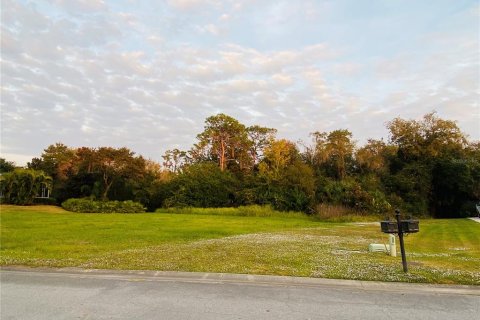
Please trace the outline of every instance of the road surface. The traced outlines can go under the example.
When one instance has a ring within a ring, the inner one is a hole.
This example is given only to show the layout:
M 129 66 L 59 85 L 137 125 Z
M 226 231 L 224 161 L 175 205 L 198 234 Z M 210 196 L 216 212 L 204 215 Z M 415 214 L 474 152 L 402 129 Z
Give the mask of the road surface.
M 357 319 L 430 319 L 434 320 L 445 319 L 478 320 L 480 313 L 480 287 L 416 285 L 372 282 L 282 277 L 220 274 L 158 272 L 140 272 L 66 269 L 2 269 L 0 273 L 1 319 L 186 319 Z

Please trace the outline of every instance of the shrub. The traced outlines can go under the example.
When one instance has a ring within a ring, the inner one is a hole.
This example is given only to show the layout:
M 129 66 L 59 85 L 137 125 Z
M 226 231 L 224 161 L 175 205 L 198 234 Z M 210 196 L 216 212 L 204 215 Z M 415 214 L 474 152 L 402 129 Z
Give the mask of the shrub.
M 221 171 L 219 167 L 214 163 L 195 164 L 190 166 L 174 179 L 171 181 L 170 186 L 167 187 L 170 191 L 163 204 L 164 207 L 201 207 L 205 208 L 212 207 L 227 207 L 233 205 L 235 201 L 235 193 L 238 182 L 234 175 L 227 171 Z
M 323 180 L 321 185 L 318 189 L 317 201 L 320 203 L 327 203 L 333 205 L 332 208 L 336 206 L 340 207 L 344 206 L 350 208 L 355 211 L 363 211 L 378 214 L 382 214 L 390 211 L 392 207 L 384 193 L 377 189 L 369 190 L 364 188 L 361 183 L 351 178 L 347 178 L 341 181 L 337 181 L 328 179 Z
M 76 199 L 72 198 L 67 200 L 62 203 L 62 206 L 65 210 L 82 213 L 142 213 L 146 211 L 142 204 L 130 200 L 126 201 L 96 201 L 88 199 Z

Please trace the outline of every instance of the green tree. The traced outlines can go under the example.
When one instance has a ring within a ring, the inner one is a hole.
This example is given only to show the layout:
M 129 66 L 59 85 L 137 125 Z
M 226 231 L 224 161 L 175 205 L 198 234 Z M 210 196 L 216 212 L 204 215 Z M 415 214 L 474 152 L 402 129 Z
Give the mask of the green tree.
M 304 212 L 309 213 L 313 212 L 313 208 L 315 199 L 315 194 L 316 190 L 314 173 L 312 168 L 306 164 L 298 160 L 287 167 L 280 182 L 281 189 L 282 189 L 285 196 L 286 202 L 279 206 L 277 203 L 277 208 L 285 210 L 303 211 Z
M 93 170 L 100 175 L 101 180 L 103 187 L 101 197 L 103 200 L 107 200 L 109 191 L 114 182 L 119 180 L 140 179 L 144 173 L 145 161 L 142 157 L 135 157 L 133 152 L 126 148 L 121 148 L 117 149 L 109 147 L 100 147 L 96 152 L 95 159 L 93 165 Z
M 163 156 L 161 157 L 164 159 L 163 166 L 168 170 L 175 173 L 180 171 L 187 162 L 188 161 L 187 156 L 187 152 L 180 150 L 176 148 L 172 150 L 167 150 Z
M 394 145 L 398 147 L 398 156 L 404 161 L 430 159 L 443 156 L 458 156 L 462 154 L 467 145 L 467 140 L 465 136 L 458 127 L 455 121 L 441 119 L 437 117 L 435 111 L 424 116 L 422 120 L 405 120 L 397 117 L 386 125 L 390 132 L 390 142 Z
M 371 172 L 380 174 L 385 173 L 388 169 L 389 159 L 397 153 L 396 147 L 387 145 L 383 140 L 368 139 L 367 143 L 356 151 L 355 158 L 359 168 L 364 175 Z
M 261 174 L 267 177 L 271 180 L 278 180 L 287 166 L 293 164 L 295 161 L 300 159 L 299 151 L 294 143 L 284 139 L 271 142 L 265 149 L 264 152 L 264 158 L 259 167 L 260 174 Z
M 75 151 L 62 143 L 58 142 L 53 145 L 47 147 L 42 154 L 42 159 L 41 169 L 54 178 L 54 180 L 65 180 L 69 170 L 71 169 L 75 155 Z
M 234 175 L 227 171 L 221 171 L 220 167 L 214 163 L 210 162 L 194 164 L 189 166 L 177 176 L 165 187 L 169 189 L 169 194 L 164 202 L 164 206 L 169 207 L 183 207 L 187 206 L 196 207 L 225 207 L 232 206 L 235 202 L 235 197 L 237 181 Z
M 145 165 L 144 172 L 141 179 L 127 180 L 130 182 L 130 186 L 134 200 L 143 204 L 149 211 L 153 211 L 157 208 L 162 206 L 162 201 L 164 200 L 164 196 L 162 196 L 164 186 L 175 177 L 176 173 L 165 169 L 158 163 L 152 160 L 145 160 Z
M 18 168 L 13 171 L 5 173 L 0 176 L 0 186 L 4 202 L 19 205 L 28 205 L 33 204 L 35 197 L 39 196 L 42 187 L 51 188 L 52 179 L 42 171 Z
M 42 170 L 43 166 L 44 166 L 43 161 L 41 158 L 34 157 L 30 162 L 27 162 L 27 168 L 29 169 L 38 170 Z
M 31 162 L 27 163 L 27 167 L 34 170 L 40 170 L 52 178 L 52 197 L 58 201 L 64 201 L 69 195 L 69 187 L 67 186 L 69 178 L 72 174 L 72 170 L 74 170 L 75 150 L 59 142 L 58 142 L 47 147 L 43 152 L 40 158 L 33 158 Z
M 145 159 L 136 156 L 128 148 L 120 148 L 104 147 L 96 148 L 82 147 L 75 149 L 69 147 L 61 143 L 57 143 L 46 148 L 42 154 L 41 158 L 34 158 L 28 165 L 32 168 L 39 168 L 52 173 L 53 185 L 53 195 L 59 203 L 69 198 L 84 197 L 88 196 L 104 200 L 108 199 L 109 195 L 117 200 L 131 200 L 135 198 L 139 188 L 146 187 L 139 182 L 145 175 Z
M 272 128 L 263 127 L 256 125 L 254 125 L 247 128 L 247 133 L 249 138 L 251 142 L 250 154 L 254 165 L 259 163 L 263 157 L 264 149 L 273 141 L 274 141 L 277 130 Z
M 474 206 L 475 202 L 479 199 L 478 195 L 480 188 L 480 163 L 475 161 L 463 160 L 447 158 L 441 158 L 435 164 L 432 174 L 432 203 L 431 208 L 435 216 L 441 218 L 456 216 L 457 217 L 464 217 L 468 216 L 475 211 Z
M 332 167 L 336 178 L 341 180 L 345 178 L 347 174 L 347 168 L 348 162 L 352 160 L 353 156 L 353 151 L 355 147 L 355 144 L 352 139 L 352 134 L 349 130 L 334 130 L 329 133 L 323 132 L 315 132 L 311 134 L 314 138 L 315 145 L 313 159 L 313 164 L 317 166 Z
M 315 191 L 315 180 L 313 171 L 311 167 L 301 161 L 299 152 L 295 144 L 287 140 L 282 139 L 271 142 L 265 149 L 263 159 L 259 165 L 259 178 L 264 182 L 259 189 L 259 202 L 263 204 L 272 204 L 274 208 L 285 211 L 292 210 L 310 212 L 313 206 Z
M 14 171 L 15 167 L 15 163 L 11 161 L 6 161 L 6 159 L 2 158 L 0 158 L 0 173 L 4 173 Z
M 428 113 L 420 120 L 407 120 L 396 118 L 387 124 L 390 134 L 390 143 L 397 148 L 396 156 L 391 159 L 390 166 L 390 174 L 385 180 L 385 184 L 388 190 L 402 199 L 405 203 L 406 210 L 419 213 L 429 213 L 435 216 L 455 216 L 459 214 L 460 208 L 471 200 L 472 189 L 475 184 L 469 183 L 469 179 L 474 179 L 476 169 L 466 163 L 476 163 L 467 140 L 455 122 L 438 118 L 435 113 Z M 455 192 L 450 188 L 457 186 Z
M 249 165 L 250 161 L 248 153 L 251 143 L 248 138 L 246 127 L 235 119 L 225 114 L 220 114 L 206 118 L 204 131 L 197 136 L 198 141 L 191 153 L 192 156 L 202 161 L 207 160 L 217 161 L 221 171 L 224 171 L 229 166 L 237 166 L 242 169 Z

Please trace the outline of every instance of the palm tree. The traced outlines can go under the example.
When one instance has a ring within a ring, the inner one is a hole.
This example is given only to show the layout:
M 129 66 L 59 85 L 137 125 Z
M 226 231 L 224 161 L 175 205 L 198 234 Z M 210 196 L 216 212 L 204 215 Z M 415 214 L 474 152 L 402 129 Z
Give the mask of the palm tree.
M 42 187 L 43 186 L 51 189 L 52 182 L 52 178 L 41 171 L 30 169 L 15 169 L 14 171 L 2 174 L 0 178 L 0 189 L 5 203 L 8 203 L 20 205 L 26 205 L 33 204 L 34 200 L 39 194 Z

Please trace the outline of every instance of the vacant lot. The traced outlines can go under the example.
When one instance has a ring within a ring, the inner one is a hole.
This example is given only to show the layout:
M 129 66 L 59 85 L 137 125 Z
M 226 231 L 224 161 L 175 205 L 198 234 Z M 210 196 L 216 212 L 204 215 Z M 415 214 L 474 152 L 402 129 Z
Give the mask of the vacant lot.
M 378 225 L 370 223 L 360 224 L 317 222 L 301 216 L 279 217 L 254 217 L 158 213 L 152 214 L 80 214 L 67 212 L 59 208 L 46 206 L 19 207 L 3 205 L 1 209 L 1 265 L 12 265 L 95 268 L 168 270 L 268 274 L 370 280 L 472 284 L 480 285 L 480 224 L 465 219 L 453 220 L 421 220 L 420 232 L 406 237 L 407 256 L 411 273 L 405 275 L 402 271 L 400 257 L 391 257 L 381 253 L 368 253 L 368 243 L 387 243 L 387 236 L 381 233 Z

